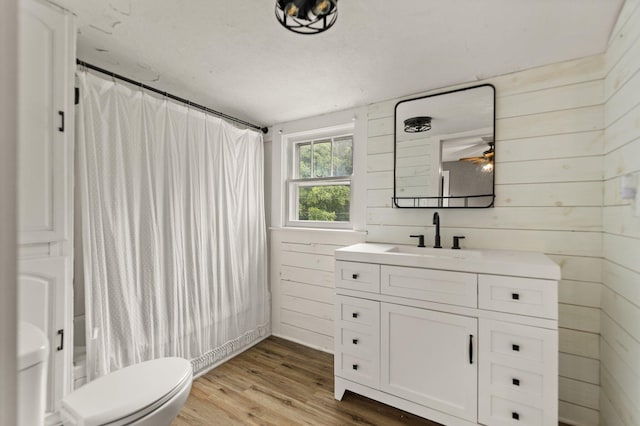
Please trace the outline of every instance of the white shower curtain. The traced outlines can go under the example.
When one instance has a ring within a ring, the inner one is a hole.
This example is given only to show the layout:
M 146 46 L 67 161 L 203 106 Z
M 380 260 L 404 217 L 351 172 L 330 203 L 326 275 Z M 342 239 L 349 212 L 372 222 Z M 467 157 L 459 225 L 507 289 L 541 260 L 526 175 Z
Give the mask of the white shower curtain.
M 87 369 L 90 380 L 133 363 L 165 356 L 180 356 L 191 360 L 196 374 L 269 333 L 269 298 L 266 273 L 266 234 L 264 214 L 262 136 L 255 131 L 238 129 L 218 118 L 111 80 L 98 77 L 85 71 L 78 71 L 80 98 L 77 124 L 76 173 L 81 213 L 87 333 Z

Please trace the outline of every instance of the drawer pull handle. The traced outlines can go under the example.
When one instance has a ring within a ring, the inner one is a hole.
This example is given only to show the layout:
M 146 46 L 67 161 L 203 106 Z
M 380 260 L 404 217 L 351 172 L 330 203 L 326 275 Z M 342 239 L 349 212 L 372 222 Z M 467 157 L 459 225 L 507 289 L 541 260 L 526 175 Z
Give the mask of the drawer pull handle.
M 358 279 L 359 275 L 360 274 L 355 273 L 353 275 L 352 273 L 352 277 L 354 280 Z
M 358 370 L 358 364 L 353 364 L 352 366 L 353 370 Z
M 469 349 L 468 347 L 469 355 L 469 363 L 472 364 L 473 364 L 473 335 L 469 335 Z
M 513 300 L 519 300 L 520 298 L 520 297 L 519 293 L 512 293 L 511 297 L 512 297 Z
M 355 345 L 357 345 L 359 341 L 357 340 L 359 339 L 352 339 L 352 343 Z
M 516 344 L 512 344 L 512 350 L 518 352 L 520 351 L 520 346 Z
M 352 317 L 354 318 L 358 318 L 359 316 L 360 315 L 356 312 L 354 312 L 353 314 L 352 312 Z
M 515 378 L 512 379 L 512 384 L 515 386 L 520 386 L 520 380 Z
M 520 418 L 519 413 L 515 412 L 512 412 L 512 419 L 517 420 L 521 419 Z

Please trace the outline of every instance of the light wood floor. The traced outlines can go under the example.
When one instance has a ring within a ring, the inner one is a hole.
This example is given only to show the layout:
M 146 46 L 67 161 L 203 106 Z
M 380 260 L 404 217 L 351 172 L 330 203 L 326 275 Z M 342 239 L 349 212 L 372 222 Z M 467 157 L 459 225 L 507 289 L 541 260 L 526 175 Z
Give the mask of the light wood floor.
M 224 425 L 415 425 L 437 426 L 437 424 L 347 391 L 341 402 L 335 400 L 333 394 L 333 356 L 280 338 L 271 337 L 215 369 L 194 382 L 187 402 L 171 426 Z

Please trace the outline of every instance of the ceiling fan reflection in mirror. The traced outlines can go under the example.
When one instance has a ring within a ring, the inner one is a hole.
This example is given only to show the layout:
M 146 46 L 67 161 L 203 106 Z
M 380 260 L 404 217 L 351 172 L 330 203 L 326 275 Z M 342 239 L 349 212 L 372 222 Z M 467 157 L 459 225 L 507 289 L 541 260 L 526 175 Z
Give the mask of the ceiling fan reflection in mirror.
M 481 165 L 483 171 L 489 172 L 493 170 L 495 154 L 494 143 L 493 141 L 488 142 L 489 148 L 483 152 L 481 156 L 464 157 L 459 159 L 459 161 L 463 161 L 470 162 L 477 165 Z

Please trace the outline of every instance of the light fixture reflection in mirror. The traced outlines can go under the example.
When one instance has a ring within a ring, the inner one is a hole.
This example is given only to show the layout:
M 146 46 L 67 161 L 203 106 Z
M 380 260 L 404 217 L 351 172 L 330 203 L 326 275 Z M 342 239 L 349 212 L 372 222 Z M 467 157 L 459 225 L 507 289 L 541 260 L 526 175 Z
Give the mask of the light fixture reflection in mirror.
M 489 84 L 477 86 L 398 102 L 395 113 L 394 176 L 394 207 L 407 208 L 484 208 L 493 206 L 494 190 L 495 152 L 494 148 L 495 132 L 495 89 Z

